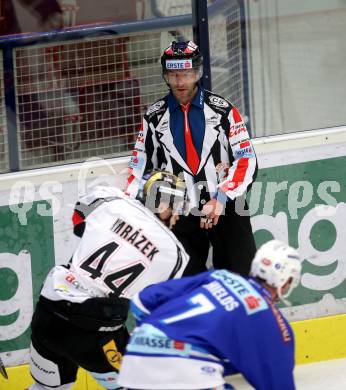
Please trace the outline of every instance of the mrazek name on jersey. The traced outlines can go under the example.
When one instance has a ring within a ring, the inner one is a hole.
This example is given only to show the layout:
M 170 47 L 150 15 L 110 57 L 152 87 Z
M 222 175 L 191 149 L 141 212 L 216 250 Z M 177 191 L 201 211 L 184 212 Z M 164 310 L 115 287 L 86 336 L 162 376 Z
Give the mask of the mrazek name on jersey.
M 131 244 L 147 257 L 151 262 L 154 257 L 159 251 L 155 245 L 147 239 L 147 237 L 142 233 L 142 229 L 135 228 L 123 220 L 118 218 L 112 226 L 111 230 L 122 238 L 126 241 Z

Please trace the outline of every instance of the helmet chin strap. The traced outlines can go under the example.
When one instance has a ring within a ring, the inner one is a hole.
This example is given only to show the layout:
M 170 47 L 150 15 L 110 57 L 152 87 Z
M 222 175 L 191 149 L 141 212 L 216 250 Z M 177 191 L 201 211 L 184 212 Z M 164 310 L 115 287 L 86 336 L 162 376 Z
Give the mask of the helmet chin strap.
M 276 302 L 280 301 L 284 303 L 287 306 L 291 306 L 292 304 L 286 299 L 284 298 L 288 295 L 286 293 L 284 297 L 281 292 L 282 286 L 279 288 L 277 288 L 268 284 L 264 282 L 259 282 L 270 292 L 272 299 L 272 301 Z
M 277 293 L 280 300 L 281 301 L 287 306 L 292 306 L 292 305 L 288 300 L 284 298 L 279 290 L 280 289 L 277 289 Z
M 291 285 L 290 285 L 287 290 L 287 291 L 284 295 L 281 293 L 282 287 L 276 289 L 278 297 L 286 306 L 292 306 L 292 303 L 288 301 L 288 300 L 284 298 L 289 296 L 291 291 L 292 291 L 293 286 Z

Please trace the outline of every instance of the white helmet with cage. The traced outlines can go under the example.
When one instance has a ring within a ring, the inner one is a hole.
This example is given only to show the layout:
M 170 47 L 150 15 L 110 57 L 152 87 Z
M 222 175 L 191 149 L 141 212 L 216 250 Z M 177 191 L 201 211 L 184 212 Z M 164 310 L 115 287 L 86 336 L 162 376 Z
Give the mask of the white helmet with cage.
M 256 254 L 251 266 L 250 275 L 264 281 L 268 285 L 274 288 L 276 288 L 279 299 L 283 301 L 287 305 L 291 304 L 284 298 L 287 298 L 295 287 L 299 284 L 301 273 L 301 262 L 298 252 L 293 248 L 284 243 L 277 240 L 271 240 L 260 247 Z M 290 285 L 286 292 L 282 295 L 282 287 L 289 281 L 291 281 Z

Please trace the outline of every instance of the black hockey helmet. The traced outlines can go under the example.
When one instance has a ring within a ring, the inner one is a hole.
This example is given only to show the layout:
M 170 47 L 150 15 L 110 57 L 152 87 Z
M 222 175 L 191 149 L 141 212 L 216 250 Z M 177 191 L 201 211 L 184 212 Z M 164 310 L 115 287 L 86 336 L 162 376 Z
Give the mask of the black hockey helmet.
M 144 174 L 143 176 L 142 185 L 137 197 L 144 205 L 156 214 L 160 203 L 165 203 L 172 209 L 173 213 L 181 215 L 187 215 L 189 211 L 189 202 L 186 185 L 184 181 L 170 172 L 159 170 L 154 170 Z
M 165 49 L 163 54 L 161 57 L 161 63 L 163 72 L 163 76 L 168 70 L 182 70 L 193 69 L 197 71 L 199 81 L 203 73 L 203 57 L 197 45 L 192 41 L 173 41 L 170 46 Z

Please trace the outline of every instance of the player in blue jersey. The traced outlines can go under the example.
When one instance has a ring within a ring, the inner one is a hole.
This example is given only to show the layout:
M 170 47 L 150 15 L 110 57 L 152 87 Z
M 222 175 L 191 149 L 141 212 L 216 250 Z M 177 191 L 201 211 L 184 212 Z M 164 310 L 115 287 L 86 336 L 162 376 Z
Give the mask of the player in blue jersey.
M 301 263 L 296 250 L 281 242 L 273 240 L 263 245 L 257 252 L 251 266 L 250 278 L 246 278 L 225 270 L 212 270 L 198 275 L 156 284 L 148 287 L 132 298 L 131 308 L 138 324 L 133 333 L 127 348 L 120 372 L 119 384 L 129 389 L 226 389 L 224 376 L 240 372 L 256 390 L 295 390 L 293 373 L 294 365 L 294 337 L 290 326 L 274 303 L 280 300 L 288 304 L 286 298 L 299 283 L 301 271 Z

